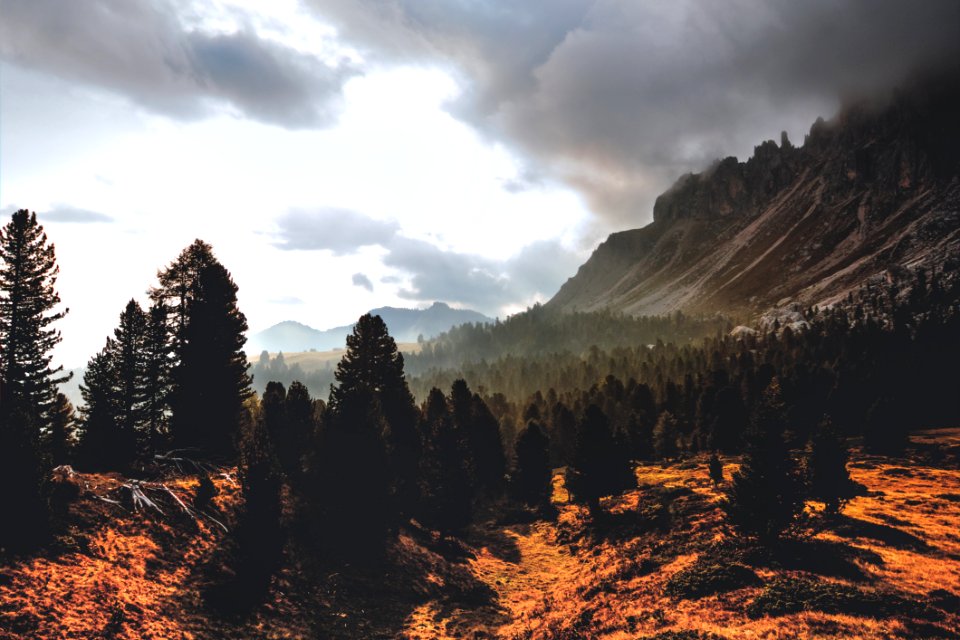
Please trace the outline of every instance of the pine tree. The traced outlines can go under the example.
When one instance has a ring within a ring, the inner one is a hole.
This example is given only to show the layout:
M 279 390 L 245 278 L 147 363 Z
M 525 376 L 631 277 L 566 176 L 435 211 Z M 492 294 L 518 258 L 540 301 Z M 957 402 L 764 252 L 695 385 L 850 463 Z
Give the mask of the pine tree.
M 461 432 L 455 413 L 451 412 L 447 400 L 439 389 L 433 388 L 428 397 L 424 430 L 426 434 L 421 462 L 422 468 L 421 506 L 419 516 L 423 523 L 439 530 L 441 534 L 448 535 L 463 529 L 469 522 L 472 515 L 473 489 L 470 464 L 466 452 L 465 434 Z M 467 420 L 470 410 L 468 389 L 465 397 L 458 398 L 463 402 L 461 420 Z
M 515 461 L 511 479 L 512 491 L 515 498 L 526 505 L 541 508 L 549 506 L 552 493 L 552 468 L 549 455 L 549 440 L 543 428 L 536 422 L 530 421 L 517 437 L 515 448 Z
M 117 405 L 118 412 L 116 419 L 125 440 L 139 442 L 138 451 L 145 452 L 148 446 L 145 419 L 145 376 L 146 372 L 145 345 L 149 318 L 135 300 L 130 300 L 121 314 L 119 324 L 114 333 L 115 347 L 110 354 L 115 360 L 112 365 L 116 377 Z
M 710 447 L 727 453 L 731 453 L 739 449 L 741 435 L 745 429 L 747 421 L 747 413 L 741 395 L 738 390 L 730 386 L 724 386 L 716 395 L 713 407 L 713 416 L 709 426 L 709 436 L 708 443 Z
M 382 559 L 391 523 L 391 477 L 383 434 L 387 426 L 376 394 L 367 385 L 355 385 L 349 393 L 343 393 L 328 406 L 316 470 L 319 477 L 315 487 L 322 516 L 322 548 L 329 558 L 371 564 Z
M 235 563 L 237 608 L 244 609 L 261 600 L 268 590 L 271 577 L 280 564 L 283 548 L 281 490 L 281 479 L 276 467 L 275 457 L 266 424 L 267 412 L 257 420 L 253 420 L 247 432 L 241 436 L 239 473 L 243 498 L 243 505 L 235 533 L 237 544 Z
M 63 367 L 51 367 L 53 349 L 61 340 L 60 333 L 52 325 L 64 317 L 69 310 L 54 311 L 61 301 L 55 287 L 59 269 L 56 263 L 54 244 L 48 243 L 46 235 L 35 214 L 19 209 L 12 216 L 11 220 L 0 232 L 0 360 L 0 411 L 11 413 L 19 411 L 28 415 L 27 421 L 40 432 L 47 427 L 56 397 L 56 386 L 70 377 L 59 374 Z M 23 424 L 23 416 L 9 423 Z
M 733 475 L 723 507 L 729 521 L 741 534 L 758 539 L 761 543 L 770 544 L 775 541 L 796 522 L 803 509 L 802 484 L 783 437 L 787 422 L 778 380 L 774 378 L 765 391 L 745 436 L 745 450 L 739 470 Z
M 659 417 L 653 431 L 653 443 L 655 455 L 660 459 L 670 459 L 676 456 L 678 452 L 679 427 L 676 419 L 672 413 L 668 411 L 664 411 Z
M 53 467 L 71 463 L 73 455 L 73 451 L 76 444 L 75 423 L 76 419 L 74 409 L 68 398 L 63 393 L 58 393 L 51 415 L 51 420 L 49 430 L 46 436 L 43 448 L 49 457 L 50 462 Z
M 136 456 L 136 432 L 125 429 L 120 417 L 122 412 L 121 396 L 118 380 L 117 361 L 118 346 L 114 338 L 107 338 L 104 348 L 90 359 L 88 363 L 80 389 L 84 402 L 81 411 L 82 432 L 79 445 L 78 461 L 82 467 L 95 470 L 112 469 L 127 469 Z
M 173 348 L 175 360 L 171 376 L 172 382 L 170 397 L 171 416 L 170 429 L 175 445 L 181 447 L 196 447 L 212 455 L 229 456 L 234 452 L 243 401 L 250 395 L 250 379 L 247 373 L 248 364 L 243 350 L 247 322 L 237 305 L 237 287 L 229 273 L 215 257 L 210 246 L 198 239 L 183 251 L 175 262 L 157 275 L 161 284 L 150 293 L 156 302 L 163 302 L 169 310 L 169 321 L 173 326 Z
M 306 386 L 299 382 L 295 381 L 290 384 L 284 402 L 285 430 L 275 439 L 278 458 L 286 476 L 295 485 L 303 478 L 303 458 L 313 440 L 317 426 L 314 411 L 314 403 Z
M 489 496 L 502 492 L 506 467 L 506 462 L 499 422 L 479 394 L 473 394 L 471 402 L 472 418 L 472 426 L 468 436 L 474 460 L 478 489 Z
M 575 414 L 564 403 L 558 402 L 553 407 L 551 411 L 550 450 L 551 465 L 555 468 L 565 466 L 569 463 L 572 457 L 576 442 L 577 423 Z
M 143 347 L 143 415 L 145 448 L 150 452 L 161 451 L 167 443 L 171 367 L 170 336 L 168 328 L 167 310 L 164 303 L 153 303 L 148 312 L 148 319 Z
M 856 495 L 856 484 L 851 480 L 847 467 L 849 453 L 838 431 L 828 416 L 824 416 L 811 439 L 809 457 L 807 463 L 807 475 L 810 497 L 824 502 L 827 515 L 832 516 L 839 514 L 845 502 Z
M 628 452 L 616 441 L 607 417 L 598 406 L 591 404 L 586 410 L 578 426 L 577 443 L 573 458 L 567 474 L 567 486 L 574 498 L 586 504 L 594 516 L 598 515 L 600 499 L 637 485 Z
M 331 389 L 328 411 L 333 417 L 338 414 L 345 399 L 360 394 L 372 398 L 384 427 L 381 433 L 389 458 L 394 513 L 399 519 L 412 513 L 417 503 L 420 448 L 420 436 L 417 430 L 417 410 L 403 371 L 404 360 L 381 317 L 367 314 L 360 318 L 347 338 L 347 350 L 337 367 L 335 375 L 338 385 Z

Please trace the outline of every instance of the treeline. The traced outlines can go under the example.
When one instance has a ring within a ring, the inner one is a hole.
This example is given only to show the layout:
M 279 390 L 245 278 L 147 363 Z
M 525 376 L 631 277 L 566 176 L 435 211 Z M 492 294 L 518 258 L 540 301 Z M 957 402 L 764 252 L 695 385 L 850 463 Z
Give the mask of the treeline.
M 831 309 L 803 309 L 806 329 L 797 330 L 774 323 L 758 330 L 745 330 L 708 337 L 695 345 L 647 344 L 604 350 L 594 347 L 585 354 L 557 353 L 525 358 L 508 356 L 489 362 L 472 363 L 448 370 L 435 370 L 410 380 L 415 393 L 463 377 L 479 388 L 502 425 L 508 443 L 532 410 L 543 418 L 551 435 L 553 460 L 559 465 L 568 457 L 572 423 L 592 404 L 600 406 L 639 460 L 669 456 L 673 452 L 718 449 L 732 452 L 740 450 L 742 433 L 765 388 L 775 376 L 779 380 L 788 415 L 787 437 L 793 447 L 805 443 L 824 414 L 829 414 L 844 435 L 865 435 L 871 443 L 889 437 L 899 442 L 910 428 L 955 424 L 960 417 L 960 402 L 955 392 L 954 368 L 960 359 L 957 280 L 919 270 L 905 282 L 869 285 Z
M 557 353 L 566 353 L 578 356 L 592 348 L 606 350 L 624 346 L 655 345 L 658 341 L 684 345 L 733 328 L 733 320 L 718 315 L 708 316 L 688 316 L 680 312 L 665 316 L 630 316 L 606 310 L 587 312 L 560 313 L 537 304 L 524 312 L 493 323 L 462 324 L 424 343 L 419 353 L 409 355 L 407 365 L 411 376 L 421 375 L 433 369 L 458 368 L 465 363 L 497 360 L 505 357 L 528 358 Z
M 264 350 L 252 365 L 250 370 L 253 380 L 252 386 L 254 391 L 262 395 L 266 389 L 266 385 L 270 382 L 278 382 L 286 386 L 296 382 L 303 384 L 314 394 L 326 394 L 331 384 L 335 382 L 334 373 L 335 369 L 333 365 L 309 371 L 305 371 L 298 363 L 288 365 L 282 352 L 271 358 L 268 352 Z

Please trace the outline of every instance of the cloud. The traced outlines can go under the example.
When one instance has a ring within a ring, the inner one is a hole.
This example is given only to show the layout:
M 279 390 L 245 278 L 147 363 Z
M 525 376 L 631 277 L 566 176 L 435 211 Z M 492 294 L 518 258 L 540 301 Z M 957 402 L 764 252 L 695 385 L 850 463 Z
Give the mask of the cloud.
M 299 305 L 304 304 L 304 300 L 298 297 L 294 296 L 283 296 L 269 300 L 270 304 L 291 305 Z
M 279 248 L 285 250 L 329 250 L 338 255 L 349 254 L 364 246 L 385 245 L 395 236 L 399 226 L 394 222 L 379 221 L 350 210 L 334 208 L 325 208 L 313 210 L 293 210 L 278 219 L 277 239 L 274 244 Z
M 352 283 L 356 286 L 363 288 L 371 292 L 373 292 L 374 287 L 372 282 L 365 274 L 361 273 L 355 273 L 352 277 Z
M 388 252 L 383 260 L 384 264 L 409 275 L 409 287 L 398 290 L 401 298 L 418 301 L 441 300 L 469 307 L 491 315 L 499 315 L 504 308 L 527 304 L 551 297 L 565 280 L 574 274 L 584 257 L 566 249 L 556 241 L 544 241 L 530 244 L 508 260 L 498 261 L 475 255 L 445 250 L 425 241 L 397 236 L 388 246 Z
M 108 223 L 113 222 L 113 218 L 104 214 L 83 209 L 62 205 L 57 206 L 50 210 L 39 214 L 39 219 L 43 222 L 78 223 Z
M 258 37 L 254 28 L 243 20 L 233 33 L 211 33 L 184 25 L 180 17 L 192 8 L 172 0 L 89 0 L 82 2 L 60 2 L 56 0 L 0 0 L 0 54 L 4 61 L 119 94 L 152 111 L 183 119 L 199 118 L 223 106 L 243 116 L 290 128 L 321 127 L 332 123 L 337 113 L 343 83 L 359 70 L 346 61 L 327 62 L 274 41 Z
M 458 78 L 464 93 L 450 105 L 451 113 L 526 157 L 537 171 L 580 189 L 595 212 L 614 228 L 648 221 L 654 198 L 683 172 L 701 169 L 719 156 L 748 154 L 756 144 L 786 129 L 798 135 L 819 115 L 829 116 L 843 97 L 872 94 L 899 84 L 913 71 L 960 58 L 960 3 L 950 0 L 908 3 L 897 0 L 738 0 L 726 3 L 686 0 L 667 3 L 614 0 L 492 0 L 488 2 L 423 2 L 419 0 L 312 0 L 318 15 L 335 23 L 341 36 L 357 46 L 366 58 L 385 64 L 443 64 Z

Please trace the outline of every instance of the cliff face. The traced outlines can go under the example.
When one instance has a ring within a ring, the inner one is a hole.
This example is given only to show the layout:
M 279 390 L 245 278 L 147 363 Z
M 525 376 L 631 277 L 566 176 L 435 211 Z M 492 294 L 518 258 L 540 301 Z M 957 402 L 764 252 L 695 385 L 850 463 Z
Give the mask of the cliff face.
M 827 304 L 874 276 L 921 265 L 954 269 L 960 253 L 960 86 L 960 74 L 899 93 L 882 106 L 864 104 L 848 107 L 831 122 L 816 121 L 801 147 L 795 147 L 783 136 L 780 144 L 763 142 L 746 163 L 728 157 L 703 173 L 684 176 L 656 200 L 653 222 L 648 226 L 611 235 L 547 305 L 562 311 L 610 308 L 632 314 L 661 314 L 680 309 L 691 312 L 755 312 L 790 302 Z

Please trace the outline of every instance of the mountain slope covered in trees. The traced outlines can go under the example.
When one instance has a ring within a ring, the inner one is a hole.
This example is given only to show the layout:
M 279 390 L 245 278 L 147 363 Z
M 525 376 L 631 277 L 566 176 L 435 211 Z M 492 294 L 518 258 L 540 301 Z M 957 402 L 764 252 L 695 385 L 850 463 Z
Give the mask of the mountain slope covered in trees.
M 664 314 L 671 311 L 753 313 L 794 301 L 805 305 L 831 303 L 875 276 L 920 265 L 950 269 L 960 254 L 960 124 L 955 116 L 960 106 L 960 74 L 914 85 L 883 104 L 865 103 L 849 106 L 830 122 L 816 121 L 802 146 L 794 147 L 784 134 L 779 146 L 771 140 L 760 144 L 746 163 L 729 156 L 702 173 L 685 175 L 656 200 L 651 225 L 611 235 L 546 306 L 561 311 L 608 309 L 636 315 Z

